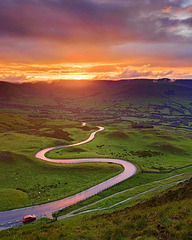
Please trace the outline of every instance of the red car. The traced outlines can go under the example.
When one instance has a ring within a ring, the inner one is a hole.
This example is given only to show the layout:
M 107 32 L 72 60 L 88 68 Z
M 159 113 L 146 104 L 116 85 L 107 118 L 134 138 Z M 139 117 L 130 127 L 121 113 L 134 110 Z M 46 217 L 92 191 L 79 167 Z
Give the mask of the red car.
M 24 223 L 36 220 L 36 215 L 27 215 L 23 217 L 23 223 Z

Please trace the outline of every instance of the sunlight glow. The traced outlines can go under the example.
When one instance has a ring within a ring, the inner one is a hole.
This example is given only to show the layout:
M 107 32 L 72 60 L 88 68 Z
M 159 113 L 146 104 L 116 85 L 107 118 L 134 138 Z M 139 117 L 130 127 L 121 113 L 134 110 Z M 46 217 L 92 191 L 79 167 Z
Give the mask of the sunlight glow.
M 143 78 L 150 78 L 154 79 L 163 77 L 176 78 L 182 78 L 187 77 L 192 75 L 192 69 L 189 67 L 163 67 L 153 66 L 150 64 L 131 64 L 127 62 L 115 62 L 113 63 L 102 63 L 64 64 L 51 64 L 47 65 L 29 64 L 10 64 L 8 65 L 4 64 L 0 64 L 1 71 L 0 72 L 0 80 L 3 81 L 17 82 L 34 81 L 42 81 L 65 80 L 91 80 L 95 79 L 116 80 L 122 79 Z M 153 62 L 155 63 L 155 58 Z

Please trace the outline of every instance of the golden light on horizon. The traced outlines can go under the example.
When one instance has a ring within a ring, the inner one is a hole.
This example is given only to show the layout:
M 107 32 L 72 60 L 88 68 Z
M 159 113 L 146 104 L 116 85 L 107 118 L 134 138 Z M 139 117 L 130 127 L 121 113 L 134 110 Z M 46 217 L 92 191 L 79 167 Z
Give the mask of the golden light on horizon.
M 0 31 L 1 35 L 0 40 L 0 81 L 13 81 L 18 82 L 75 79 L 73 80 L 109 79 L 113 80 L 122 79 L 145 78 L 192 78 L 192 72 L 191 61 L 192 57 L 191 38 L 192 31 L 191 20 L 192 14 L 191 9 L 192 5 L 190 0 L 176 1 L 178 2 L 168 0 L 160 1 L 138 1 L 132 0 L 128 1 L 110 0 L 62 1 L 48 0 L 50 1 L 34 1 L 36 0 L 22 1 L 12 0 L 10 1 L 0 1 L 0 14 L 1 20 Z
M 67 63 L 51 64 L 5 64 L 1 63 L 0 80 L 2 81 L 19 82 L 32 81 L 30 82 L 43 81 L 66 80 L 100 80 L 98 79 L 109 80 L 129 79 L 138 78 L 151 78 L 153 79 L 166 77 L 171 78 L 185 78 L 192 74 L 192 69 L 189 67 L 165 67 L 155 66 L 148 64 L 139 65 L 127 62 L 126 62 L 94 63 L 82 63 L 84 64 L 77 63 L 72 64 Z

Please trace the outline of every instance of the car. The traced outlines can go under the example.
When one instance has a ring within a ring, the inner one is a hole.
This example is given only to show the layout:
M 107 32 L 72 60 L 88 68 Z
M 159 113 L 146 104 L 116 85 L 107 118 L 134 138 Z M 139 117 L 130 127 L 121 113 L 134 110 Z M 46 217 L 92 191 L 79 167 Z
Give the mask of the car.
M 23 223 L 30 222 L 36 220 L 36 215 L 32 214 L 34 215 L 28 215 L 24 216 L 22 220 L 23 220 Z

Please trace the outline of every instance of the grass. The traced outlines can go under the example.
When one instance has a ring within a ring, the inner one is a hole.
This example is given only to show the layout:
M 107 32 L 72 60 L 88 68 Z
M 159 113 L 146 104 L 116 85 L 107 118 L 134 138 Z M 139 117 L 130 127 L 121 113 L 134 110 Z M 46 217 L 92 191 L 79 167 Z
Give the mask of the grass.
M 57 118 L 77 119 L 94 123 L 86 128 L 82 127 L 80 123 L 73 121 L 31 118 L 15 114 L 0 114 L 0 198 L 3 202 L 2 209 L 7 209 L 24 206 L 55 200 L 70 195 L 94 185 L 122 171 L 120 166 L 108 164 L 87 164 L 65 166 L 47 163 L 33 157 L 40 150 L 48 147 L 71 144 L 86 139 L 93 130 L 95 125 L 107 126 L 104 131 L 99 133 L 93 141 L 85 145 L 48 152 L 50 158 L 87 158 L 91 157 L 118 158 L 133 162 L 139 170 L 136 175 L 90 198 L 66 209 L 64 213 L 101 200 L 100 204 L 96 204 L 92 207 L 107 207 L 159 185 L 172 182 L 183 177 L 169 178 L 175 175 L 185 173 L 190 175 L 192 171 L 191 160 L 192 151 L 191 146 L 192 140 L 191 121 L 191 93 L 189 87 L 183 88 L 176 84 L 150 84 L 146 88 L 144 83 L 137 81 L 123 85 L 125 81 L 120 81 L 117 87 L 117 82 L 110 83 L 111 87 L 98 87 L 99 91 L 95 91 L 95 87 L 84 92 L 80 91 L 65 94 L 55 95 L 56 98 L 41 98 L 41 94 L 37 94 L 35 99 L 29 97 L 27 93 L 23 92 L 20 100 L 16 98 L 11 100 L 13 105 L 5 104 L 4 108 L 8 112 L 19 112 L 36 116 L 49 116 Z M 191 183 L 183 184 L 179 190 L 176 186 L 171 190 L 162 195 L 162 191 L 168 188 L 165 186 L 154 191 L 138 196 L 111 209 L 85 214 L 54 223 L 44 219 L 30 225 L 0 232 L 0 238 L 5 239 L 119 239 L 191 239 L 192 214 L 191 209 Z M 175 95 L 171 96 L 165 92 L 170 88 Z M 150 128 L 133 129 L 134 126 L 139 127 L 143 126 L 154 127 Z M 153 198 L 144 203 L 141 202 L 153 196 Z M 21 105 L 19 109 L 14 106 L 15 103 Z M 14 201 L 8 202 L 12 197 Z M 109 196 L 116 194 L 113 198 Z M 127 190 L 118 194 L 116 193 Z
M 178 184 L 174 182 L 176 182 L 191 176 L 192 174 L 192 173 L 189 173 L 185 174 L 180 174 L 173 177 L 153 182 L 147 184 L 143 184 L 132 188 L 127 189 L 113 195 L 109 196 L 104 199 L 102 199 L 98 202 L 94 203 L 90 206 L 86 206 L 82 209 L 76 210 L 75 213 L 78 213 L 93 209 L 97 209 L 108 208 L 113 207 L 113 210 L 120 207 L 125 206 L 127 207 L 132 205 L 139 201 L 146 199 L 158 193 L 156 192 L 161 192 L 163 188 L 164 189 L 169 188 L 171 184 Z M 152 192 L 146 193 L 145 192 L 152 189 Z M 138 194 L 143 193 L 144 193 L 144 197 L 143 195 L 141 196 Z M 119 204 L 119 203 L 125 201 L 124 203 Z M 134 196 L 138 196 L 136 198 L 136 200 Z M 130 198 L 134 197 L 134 199 Z M 169 184 L 166 186 L 164 185 Z M 116 206 L 114 205 L 117 204 Z M 70 207 L 68 210 L 69 211 Z M 162 189 L 161 188 L 162 185 Z
M 2 129 L 0 135 L 0 166 L 1 170 L 0 175 L 0 189 L 2 194 L 0 196 L 0 211 L 16 208 L 57 200 L 77 193 L 93 186 L 117 174 L 122 171 L 122 167 L 115 164 L 95 163 L 73 164 L 69 165 L 49 163 L 35 158 L 35 154 L 40 150 L 59 143 L 63 143 L 63 141 L 58 139 L 36 135 L 33 135 L 29 126 L 33 121 L 33 127 L 37 129 L 38 126 L 42 120 L 28 118 L 21 116 L 21 125 L 14 126 L 15 119 L 20 120 L 20 115 L 8 117 L 6 113 L 5 117 L 6 121 L 1 117 Z M 75 123 L 78 127 L 76 132 L 72 135 L 74 139 L 77 138 L 79 132 L 83 132 L 79 137 L 80 140 L 84 134 L 88 136 L 91 131 L 82 130 L 80 123 Z M 54 124 L 54 120 L 45 120 L 46 123 L 53 128 Z M 20 133 L 20 132 L 24 126 L 25 133 Z M 74 132 L 74 124 L 72 121 L 72 132 Z M 7 198 L 12 198 L 12 201 L 8 203 Z M 42 131 L 47 131 L 47 129 L 38 129 Z M 71 125 L 67 122 L 68 128 Z M 63 125 L 67 124 L 64 120 Z M 9 129 L 6 128 L 9 124 Z M 77 152 L 80 151 L 76 149 Z
M 191 160 L 192 148 L 191 150 L 192 139 L 188 137 L 183 137 L 176 135 L 178 134 L 171 130 L 165 130 L 161 128 L 157 128 L 148 130 L 129 130 L 123 129 L 123 131 L 117 131 L 112 128 L 106 127 L 106 131 L 99 133 L 99 137 L 98 137 L 88 144 L 81 146 L 81 151 L 77 153 L 70 152 L 66 149 L 60 149 L 52 151 L 47 153 L 47 157 L 58 159 L 62 156 L 65 158 L 77 157 L 82 158 L 95 157 L 118 158 L 126 160 L 133 162 L 138 166 L 144 171 L 158 172 L 162 172 L 171 171 L 191 164 Z
M 109 206 L 111 205 L 109 200 L 110 196 L 112 196 L 119 193 L 120 192 L 127 191 L 127 193 L 123 194 L 122 195 L 125 200 L 126 198 L 127 197 L 132 196 L 135 194 L 144 192 L 147 189 L 153 188 L 153 186 L 159 186 L 163 184 L 164 183 L 169 183 L 191 176 L 192 167 L 191 167 L 184 170 L 178 170 L 172 173 L 159 175 L 160 174 L 148 174 L 144 173 L 135 175 L 129 179 L 126 180 L 121 183 L 114 186 L 88 199 L 66 208 L 61 212 L 60 211 L 60 215 L 64 215 L 73 211 L 75 211 L 80 208 L 88 206 L 89 204 L 93 204 L 98 201 L 101 201 L 97 207 L 101 207 L 103 202 L 106 202 L 102 199 L 109 198 L 105 201 L 109 201 Z M 134 199 L 130 201 L 129 201 L 124 204 L 124 206 L 131 206 L 138 202 L 137 199 Z M 142 195 L 141 197 L 137 198 L 141 200 L 146 199 L 153 194 L 153 192 L 148 194 Z M 157 191 L 160 192 L 164 189 L 162 188 L 161 188 L 156 191 L 154 191 L 154 195 Z M 120 202 L 118 194 L 116 197 L 116 202 Z M 114 198 L 110 199 L 113 201 L 115 199 Z M 155 181 L 161 181 L 159 182 L 155 183 L 157 182 Z M 119 207 L 121 206 L 117 206 L 117 208 Z M 182 173 L 185 172 L 185 174 Z M 126 195 L 129 194 L 129 196 Z
M 18 206 L 27 205 L 28 203 L 28 197 L 27 193 L 21 190 L 11 189 L 0 189 L 0 197 L 1 195 L 0 202 L 0 206 L 3 206 L 5 210 L 6 209 L 9 209 L 11 205 L 12 208 L 18 208 Z
M 123 140 L 121 139 L 125 140 L 129 139 L 129 136 L 125 133 L 122 131 L 113 131 L 111 132 L 105 135 L 107 136 L 105 137 L 117 139 L 118 141 L 118 139 Z
M 28 225 L 7 230 L 1 231 L 1 240 L 43 239 L 72 239 L 89 239 L 114 240 L 118 239 L 127 240 L 139 239 L 148 240 L 164 239 L 171 240 L 176 240 L 191 239 L 192 235 L 191 229 L 192 219 L 192 211 L 191 206 L 192 202 L 191 195 L 192 189 L 191 180 L 173 187 L 171 190 L 165 191 L 158 196 L 155 196 L 144 202 L 136 204 L 136 205 L 130 208 L 125 208 L 109 213 L 105 213 L 97 215 L 90 214 L 86 216 L 85 215 L 81 215 L 55 222 L 50 222 L 46 218 Z
M 71 144 L 86 139 L 95 127 L 82 128 L 78 123 L 72 122 L 72 123 L 59 120 L 37 119 L 24 118 L 23 123 L 15 128 L 11 120 L 7 125 L 5 120 L 1 125 L 0 142 L 0 165 L 2 170 L 0 174 L 0 186 L 2 199 L 0 207 L 3 210 L 32 205 L 55 200 L 72 195 L 78 192 L 86 189 L 113 176 L 122 171 L 121 167 L 113 164 L 91 163 L 68 165 L 49 163 L 34 158 L 34 155 L 41 149 L 57 145 L 62 145 Z M 169 179 L 165 179 L 181 173 L 189 174 L 192 170 L 191 161 L 190 157 L 192 153 L 191 147 L 192 135 L 190 131 L 170 129 L 159 127 L 152 129 L 127 129 L 125 123 L 112 127 L 106 127 L 104 131 L 99 133 L 94 140 L 87 144 L 81 146 L 55 150 L 47 153 L 47 157 L 64 159 L 69 158 L 87 158 L 91 157 L 114 158 L 118 158 L 133 162 L 138 167 L 138 173 L 134 176 L 86 200 L 64 210 L 61 214 L 64 214 L 95 202 L 101 200 L 101 202 L 81 211 L 97 208 L 105 208 L 159 185 L 173 182 L 176 179 L 182 179 L 184 176 Z M 118 205 L 115 209 L 118 211 L 123 210 L 128 206 L 132 206 L 166 190 L 169 186 L 165 186 L 154 191 L 145 194 Z M 58 130 L 62 137 L 63 132 L 67 132 L 68 139 L 57 138 Z M 101 234 L 101 232 L 94 232 L 86 235 L 88 239 Z M 15 199 L 14 203 L 9 203 L 5 201 L 13 195 L 13 190 Z M 87 219 L 93 216 L 100 215 L 100 213 L 91 213 L 87 215 Z M 102 213 L 111 213 L 113 209 L 100 211 Z M 113 198 L 103 199 L 113 194 L 116 194 Z M 77 215 L 74 219 L 85 219 Z M 69 239 L 73 239 L 71 233 L 68 234 Z M 162 221 L 170 221 L 166 217 Z M 90 229 L 95 228 L 88 223 Z M 38 233 L 36 237 L 40 236 L 43 239 L 42 235 Z M 72 220 L 65 220 L 66 224 Z M 128 191 L 121 193 L 117 193 L 124 190 Z M 107 233 L 104 231 L 103 239 Z M 28 176 L 24 181 L 23 176 Z M 58 235 L 54 231 L 56 239 Z M 154 183 L 159 180 L 163 182 Z M 102 224 L 107 224 L 104 220 Z M 77 228 L 82 227 L 77 224 Z M 63 233 L 61 237 L 66 237 Z M 23 129 L 22 124 L 26 125 Z
M 17 207 L 27 206 L 60 199 L 69 196 L 86 189 L 113 176 L 123 169 L 119 166 L 115 165 L 90 163 L 66 166 L 48 163 L 34 158 L 34 155 L 41 149 L 57 145 L 64 145 L 83 140 L 87 138 L 94 128 L 90 126 L 83 128 L 79 123 L 59 120 L 39 119 L 31 119 L 27 117 L 18 115 L 4 114 L 5 119 L 1 121 L 1 130 L 0 165 L 2 170 L 0 174 L 1 181 L 0 186 L 0 190 L 10 189 L 10 197 L 13 190 L 27 194 L 27 199 L 18 202 Z M 93 202 L 120 191 L 144 184 L 149 184 L 154 181 L 172 176 L 178 173 L 190 171 L 190 167 L 185 169 L 176 170 L 191 163 L 190 157 L 191 151 L 191 139 L 185 133 L 181 134 L 168 129 L 157 128 L 153 129 L 125 129 L 121 127 L 119 129 L 106 127 L 105 131 L 99 133 L 93 141 L 87 144 L 81 146 L 55 150 L 48 153 L 47 156 L 51 158 L 87 158 L 92 157 L 119 158 L 133 162 L 138 168 L 138 174 L 127 180 L 83 202 L 69 208 L 67 211 Z M 54 137 L 55 126 L 63 130 L 68 133 L 70 138 L 77 139 L 77 141 L 58 139 Z M 5 210 L 15 208 L 14 204 L 7 204 L 6 199 L 2 197 L 0 209 Z M 147 185 L 139 188 L 140 193 L 146 189 Z M 14 122 L 18 122 L 21 116 L 21 124 L 15 126 Z M 169 147 L 165 151 L 160 147 L 165 145 Z M 53 137 L 48 137 L 47 134 L 53 132 Z M 160 172 L 164 175 L 154 174 Z M 165 172 L 171 170 L 170 174 Z M 179 150 L 181 154 L 177 154 Z
M 138 129 L 131 130 L 129 129 L 119 130 L 118 133 L 123 131 L 126 136 L 128 136 L 125 141 L 124 137 L 120 138 L 121 134 L 118 134 L 118 142 L 116 138 L 108 138 L 109 134 L 111 137 L 115 132 L 115 136 L 117 131 L 112 128 L 106 128 L 106 131 L 100 133 L 99 137 L 87 145 L 82 146 L 80 151 L 75 156 L 81 158 L 93 156 L 98 157 L 106 157 L 119 158 L 133 162 L 138 168 L 138 174 L 123 182 L 84 201 L 68 208 L 61 213 L 64 214 L 102 199 L 118 192 L 138 186 L 138 192 L 143 192 L 147 188 L 152 187 L 152 182 L 170 177 L 182 173 L 192 171 L 192 166 L 186 166 L 191 164 L 191 141 L 190 132 L 182 132 L 174 130 L 160 128 L 136 130 Z M 63 156 L 66 158 L 74 156 L 73 152 L 68 152 L 68 148 L 50 152 L 47 155 L 48 157 L 55 158 Z M 163 152 L 163 148 L 159 149 L 154 149 L 154 145 L 157 147 L 161 146 L 166 143 L 168 147 Z M 97 152 L 94 152 L 94 147 L 95 143 L 97 148 Z M 108 205 L 109 201 L 105 204 Z
M 23 201 L 21 205 L 20 202 L 16 207 L 22 207 L 28 205 L 40 204 L 40 203 L 44 202 L 57 200 L 74 194 L 81 191 L 85 190 L 117 174 L 122 169 L 118 165 L 100 164 L 93 164 L 89 163 L 81 164 L 75 164 L 68 166 L 64 166 L 60 165 L 43 163 L 33 162 L 33 159 L 29 162 L 21 160 L 11 165 L 11 168 L 7 168 L 7 166 L 1 165 L 1 189 L 10 189 L 10 193 L 9 197 L 14 199 L 16 195 L 12 195 L 12 190 L 15 189 L 20 190 L 25 193 L 26 193 L 28 197 L 28 201 Z M 14 208 L 15 206 L 11 205 L 8 206 L 5 198 L 1 194 L 1 210 L 5 210 Z

